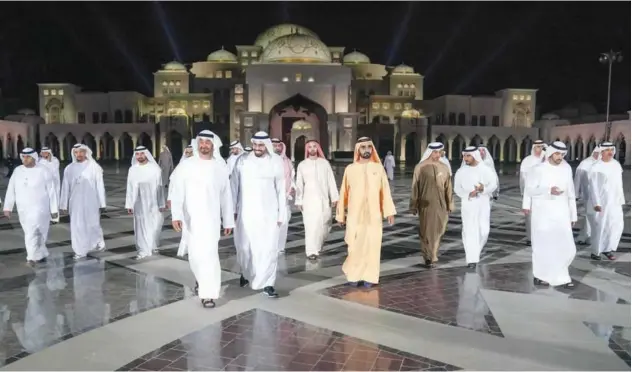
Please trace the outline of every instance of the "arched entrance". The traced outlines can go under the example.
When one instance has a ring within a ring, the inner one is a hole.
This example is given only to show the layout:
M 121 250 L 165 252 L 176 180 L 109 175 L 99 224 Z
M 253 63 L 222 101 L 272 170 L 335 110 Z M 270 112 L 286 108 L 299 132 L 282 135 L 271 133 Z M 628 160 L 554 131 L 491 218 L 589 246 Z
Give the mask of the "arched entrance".
M 47 136 L 45 137 L 44 142 L 44 146 L 49 147 L 54 156 L 58 158 L 60 157 L 59 152 L 59 144 L 57 136 L 53 133 L 49 132 Z
M 584 145 L 583 140 L 581 136 L 578 136 L 578 137 L 575 142 L 574 150 L 574 154 L 575 160 L 583 160 L 584 156 Z
M 532 144 L 533 142 L 529 136 L 527 136 L 522 140 L 521 145 L 521 159 L 523 159 L 527 156 L 531 154 L 531 150 Z
M 131 137 L 128 133 L 124 132 L 120 137 L 119 148 L 120 153 L 119 154 L 119 159 L 121 160 L 125 159 L 130 161 L 134 153 L 134 148 L 133 141 Z
M 102 159 L 105 159 L 110 160 L 114 159 L 115 151 L 115 146 L 113 137 L 107 131 L 102 137 L 101 144 L 102 148 L 101 153 Z
M 170 150 L 173 156 L 174 161 L 178 163 L 183 153 L 183 139 L 182 135 L 178 132 L 173 130 L 169 133 L 169 137 L 167 142 Z
M 498 161 L 500 160 L 500 142 L 499 138 L 494 135 L 491 136 L 487 144 L 487 147 L 490 152 L 495 160 Z
M 71 160 L 72 158 L 72 153 L 71 155 L 72 148 L 77 142 L 76 138 L 75 137 L 72 133 L 68 133 L 65 137 L 63 141 L 63 149 L 65 156 L 66 159 Z
M 478 146 L 482 144 L 483 144 L 483 140 L 479 135 L 475 135 L 471 140 L 470 142 L 470 146 Z
M 416 131 L 411 133 L 407 134 L 405 138 L 406 142 L 405 143 L 405 159 L 407 165 L 413 165 L 418 161 L 417 156 L 416 146 L 418 139 Z
M 461 135 L 457 135 L 454 139 L 452 143 L 453 143 L 451 156 L 452 154 L 452 156 L 450 160 L 453 161 L 461 161 L 462 157 L 462 153 L 466 146 L 466 144 L 465 140 Z
M 95 138 L 89 133 L 85 133 L 82 139 L 82 143 L 91 149 L 93 156 L 93 158 L 99 160 L 97 157 L 96 145 Z
M 295 149 L 295 143 L 300 136 L 305 136 L 304 141 L 310 139 L 315 139 L 319 141 L 326 157 L 328 156 L 329 148 L 329 136 L 327 124 L 327 113 L 321 105 L 299 93 L 273 106 L 269 114 L 270 136 L 278 138 L 285 143 L 287 150 Z M 304 128 L 299 129 L 301 134 L 293 134 L 294 130 L 294 123 L 298 121 L 304 121 L 310 123 L 311 127 L 307 133 Z M 302 157 L 305 154 L 298 154 Z
M 25 146 L 24 145 L 23 139 L 22 139 L 21 135 L 18 135 L 17 138 L 17 153 L 18 155 L 21 153 Z
M 305 156 L 305 150 L 306 136 L 304 135 L 299 135 L 301 136 L 297 137 L 294 143 L 294 159 L 295 163 L 299 163 L 300 161 L 304 160 Z
M 145 146 L 149 151 L 151 153 L 155 156 L 158 156 L 154 154 L 153 153 L 153 143 L 151 138 L 147 133 L 143 132 L 139 135 L 138 143 L 137 146 Z

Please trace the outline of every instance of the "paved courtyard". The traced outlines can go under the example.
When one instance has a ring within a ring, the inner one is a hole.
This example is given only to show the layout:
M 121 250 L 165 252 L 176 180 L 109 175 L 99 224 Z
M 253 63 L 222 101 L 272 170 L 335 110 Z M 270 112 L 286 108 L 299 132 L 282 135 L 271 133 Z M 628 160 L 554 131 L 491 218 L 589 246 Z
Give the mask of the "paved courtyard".
M 437 269 L 428 270 L 421 265 L 416 219 L 406 213 L 412 170 L 398 170 L 392 191 L 399 213 L 395 225 L 384 229 L 380 286 L 369 290 L 346 287 L 340 268 L 346 253 L 342 229 L 334 228 L 326 243 L 326 252 L 318 263 L 306 260 L 300 213 L 293 213 L 286 254 L 279 257 L 278 300 L 272 300 L 239 285 L 232 237 L 220 240 L 224 295 L 214 310 L 203 309 L 191 290 L 194 280 L 186 261 L 175 257 L 180 236 L 171 229 L 168 217 L 163 228 L 160 254 L 140 263 L 131 259 L 135 256 L 132 219 L 124 210 L 126 167 L 104 169 L 109 206 L 102 220 L 108 250 L 77 263 L 72 260 L 68 218 L 51 228 L 49 246 L 51 256 L 46 264 L 33 268 L 26 266 L 22 234 L 16 218 L 0 220 L 0 369 L 9 370 L 492 370 L 630 370 L 630 208 L 626 205 L 626 228 L 615 262 L 591 262 L 586 247 L 580 247 L 570 271 L 577 288 L 571 290 L 533 287 L 530 249 L 526 246 L 517 175 L 501 175 L 501 198 L 493 205 L 490 238 L 477 271 L 466 271 L 458 211 L 451 216 Z M 625 171 L 626 199 L 630 200 L 630 173 Z M 0 195 L 4 198 L 7 180 L 0 180 Z M 339 180 L 343 167 L 335 169 Z

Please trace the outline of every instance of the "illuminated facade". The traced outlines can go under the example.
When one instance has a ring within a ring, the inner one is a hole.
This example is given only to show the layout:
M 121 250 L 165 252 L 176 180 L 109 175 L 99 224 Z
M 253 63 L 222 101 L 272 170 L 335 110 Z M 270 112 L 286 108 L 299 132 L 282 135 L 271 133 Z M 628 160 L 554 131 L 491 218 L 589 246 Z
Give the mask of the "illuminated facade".
M 392 149 L 399 160 L 417 161 L 427 142 L 427 125 L 432 124 L 432 140 L 439 139 L 447 145 L 450 157 L 460 157 L 461 149 L 472 142 L 487 143 L 498 158 L 508 161 L 519 161 L 530 141 L 538 136 L 538 130 L 533 127 L 537 90 L 525 89 L 504 89 L 491 96 L 448 95 L 424 101 L 422 75 L 408 65 L 388 66 L 374 62 L 358 51 L 346 52 L 343 46 L 328 46 L 312 31 L 298 25 L 282 24 L 270 28 L 259 35 L 252 45 L 237 45 L 234 53 L 223 48 L 209 54 L 206 60 L 187 65 L 171 61 L 154 73 L 154 90 L 152 98 L 136 92 L 84 92 L 74 84 L 39 84 L 39 113 L 47 125 L 39 134 L 41 142 L 68 151 L 74 140 L 89 141 L 104 158 L 126 158 L 130 156 L 132 146 L 139 143 L 158 149 L 160 144 L 170 145 L 177 154 L 193 131 L 203 127 L 213 130 L 227 142 L 234 139 L 245 141 L 256 131 L 265 130 L 285 141 L 290 156 L 299 160 L 305 139 L 318 138 L 329 157 L 345 157 L 353 148 L 355 140 L 360 135 L 372 136 L 381 154 Z

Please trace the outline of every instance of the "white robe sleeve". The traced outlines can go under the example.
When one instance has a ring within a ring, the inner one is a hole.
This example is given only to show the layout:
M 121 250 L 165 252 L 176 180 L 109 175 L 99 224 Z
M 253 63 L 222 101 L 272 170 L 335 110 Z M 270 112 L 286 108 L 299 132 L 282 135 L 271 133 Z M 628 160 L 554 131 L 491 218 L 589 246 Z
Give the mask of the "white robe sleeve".
M 593 206 L 603 206 L 603 201 L 601 197 L 601 191 L 606 185 L 606 175 L 600 172 L 589 172 L 589 183 L 590 201 Z
M 5 196 L 4 206 L 3 210 L 6 211 L 12 211 L 14 207 L 16 198 L 15 189 L 15 179 L 16 173 L 14 173 L 10 179 L 7 188 Z
M 573 182 L 574 187 L 574 191 L 577 198 L 581 198 L 583 189 L 582 186 L 582 181 L 584 178 L 584 172 L 581 168 L 581 163 L 579 168 L 577 168 Z
M 236 160 L 236 162 L 233 171 L 230 177 L 230 183 L 231 193 L 233 201 L 233 206 L 234 213 L 238 213 L 240 206 L 240 201 L 241 197 L 240 193 L 241 173 L 241 169 L 242 161 L 241 163 L 241 157 Z
M 58 209 L 58 197 L 53 177 L 55 176 L 46 170 L 44 173 L 46 191 L 48 195 L 49 199 L 49 206 L 51 214 L 58 214 L 59 210 Z
M 162 172 L 159 168 L 156 172 L 157 195 L 157 204 L 159 208 L 164 209 L 165 207 L 165 202 L 164 187 L 162 177 Z
M 324 165 L 326 166 L 326 171 L 328 175 L 327 178 L 329 193 L 330 200 L 332 203 L 340 201 L 339 200 L 339 193 L 334 174 L 330 164 L 328 162 Z
M 303 163 L 302 162 L 297 166 L 295 190 L 296 188 L 295 205 L 300 207 L 303 203 L 304 183 L 302 167 Z
M 135 186 L 133 170 L 135 168 L 130 168 L 128 171 L 127 183 L 126 194 L 125 209 L 134 209 L 137 193 Z
M 68 168 L 67 166 L 64 170 L 63 182 L 62 183 L 61 189 L 61 193 L 59 205 L 59 209 L 66 211 L 68 210 L 68 204 L 70 195 L 70 184 Z
M 531 210 L 531 201 L 532 197 L 537 196 L 542 196 L 551 192 L 547 185 L 541 185 L 541 177 L 539 168 L 532 168 L 528 173 L 529 178 L 525 178 L 524 186 L 523 203 L 522 209 Z M 526 177 L 526 171 L 525 174 Z
M 463 185 L 463 171 L 464 170 L 460 169 L 456 172 L 454 179 L 453 191 L 459 198 L 463 200 L 463 199 L 467 200 L 469 197 L 470 192 L 474 191 L 472 190 L 466 190 Z
M 491 197 L 498 188 L 498 178 L 496 174 L 489 167 L 485 167 L 483 170 L 484 179 L 485 183 L 483 185 L 484 189 L 481 195 L 483 195 Z
M 277 194 L 277 201 L 278 215 L 277 222 L 282 222 L 286 220 L 287 216 L 287 203 L 285 185 L 285 177 L 284 173 L 283 166 L 280 162 L 276 162 L 272 164 L 273 170 L 276 174 L 275 181 L 275 186 Z
M 577 214 L 576 196 L 574 187 L 572 170 L 568 170 L 567 184 L 568 186 L 566 191 L 568 200 L 569 209 L 571 217 L 571 222 L 577 222 L 578 219 Z
M 222 224 L 225 229 L 232 229 L 235 227 L 234 214 L 234 202 L 231 191 L 231 185 L 228 173 L 226 168 L 226 173 L 222 172 L 221 177 L 223 181 L 221 190 L 220 199 L 220 205 L 222 217 Z
M 185 196 L 183 191 L 184 187 L 183 177 L 172 177 L 176 174 L 175 170 L 170 179 L 169 199 L 171 203 L 171 207 L 172 221 L 184 221 L 184 201 Z M 179 164 L 176 169 L 180 174 L 183 170 L 182 168 Z
M 106 197 L 104 184 L 103 177 L 103 173 L 102 169 L 98 169 L 95 176 L 96 180 L 96 185 L 100 208 L 106 208 Z

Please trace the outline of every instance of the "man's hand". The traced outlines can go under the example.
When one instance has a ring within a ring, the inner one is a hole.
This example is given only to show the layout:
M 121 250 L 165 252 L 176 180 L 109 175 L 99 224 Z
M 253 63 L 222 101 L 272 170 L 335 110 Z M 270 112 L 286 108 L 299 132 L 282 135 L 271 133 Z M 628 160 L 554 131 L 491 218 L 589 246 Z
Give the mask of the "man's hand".
M 523 209 L 522 211 L 525 216 L 528 216 L 530 212 L 530 210 L 528 209 Z
M 476 189 L 479 193 L 482 193 L 484 190 L 484 185 L 479 183 L 479 184 Z
M 10 218 L 11 216 L 11 211 L 9 211 L 5 210 L 3 213 L 6 218 Z
M 224 231 L 224 235 L 227 236 L 231 234 L 233 229 L 231 228 L 225 228 Z
M 344 221 L 340 222 L 342 221 L 337 221 L 337 225 L 342 228 L 346 227 L 345 226 L 345 222 Z
M 553 195 L 557 196 L 562 194 L 563 192 L 558 187 L 554 186 L 555 187 L 552 187 L 550 191 L 551 195 Z
M 173 220 L 175 221 L 172 221 L 172 226 L 176 232 L 181 232 L 182 230 L 182 221 L 177 220 Z
M 133 209 L 127 209 L 127 211 L 129 215 L 133 215 Z
M 602 210 L 602 207 L 600 206 L 594 206 L 594 211 L 599 212 L 603 211 Z
M 395 220 L 395 219 L 394 215 L 392 215 L 387 217 L 388 224 L 392 226 L 394 224 Z
M 478 189 L 477 189 L 473 190 L 473 191 L 469 193 L 469 197 L 472 198 L 473 198 L 477 197 L 478 193 Z

